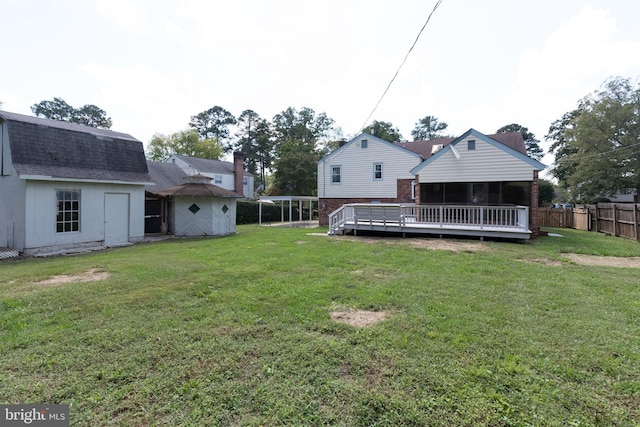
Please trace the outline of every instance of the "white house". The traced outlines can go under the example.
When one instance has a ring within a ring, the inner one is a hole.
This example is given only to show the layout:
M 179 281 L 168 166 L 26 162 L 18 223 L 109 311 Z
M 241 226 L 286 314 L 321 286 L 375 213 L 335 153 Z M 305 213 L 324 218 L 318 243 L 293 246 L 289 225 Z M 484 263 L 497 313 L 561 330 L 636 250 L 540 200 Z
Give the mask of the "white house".
M 531 229 L 536 231 L 538 190 L 538 172 L 545 168 L 543 164 L 527 156 L 526 148 L 520 132 L 512 132 L 487 136 L 471 128 L 458 138 L 441 138 L 436 140 L 398 143 L 391 143 L 367 134 L 361 134 L 326 156 L 318 162 L 318 187 L 320 224 L 328 225 L 328 215 L 345 204 L 378 202 L 385 203 L 459 205 L 521 205 L 531 208 L 530 223 Z
M 245 198 L 250 199 L 254 197 L 254 177 L 251 173 L 244 171 L 241 162 L 238 170 L 240 173 L 235 173 L 238 166 L 237 158 L 242 157 L 241 153 L 236 152 L 234 155 L 234 162 L 198 158 L 180 155 L 173 155 L 166 161 L 175 164 L 184 171 L 185 175 L 192 176 L 199 174 L 210 178 L 213 185 L 232 191 L 237 192 L 236 180 L 238 175 L 242 177 L 242 194 Z
M 43 254 L 68 251 L 85 248 L 123 245 L 141 240 L 144 236 L 144 185 L 150 181 L 142 142 L 127 134 L 65 122 L 45 119 L 0 111 L 0 246 L 28 254 Z

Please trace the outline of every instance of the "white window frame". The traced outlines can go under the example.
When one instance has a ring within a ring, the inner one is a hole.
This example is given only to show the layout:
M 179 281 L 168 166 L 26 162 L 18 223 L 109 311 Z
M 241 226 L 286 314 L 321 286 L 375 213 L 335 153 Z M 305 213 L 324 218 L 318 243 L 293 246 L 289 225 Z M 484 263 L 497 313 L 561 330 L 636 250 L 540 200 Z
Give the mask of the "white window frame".
M 79 233 L 81 230 L 81 191 L 78 189 L 56 189 L 56 211 L 55 227 L 56 233 Z
M 375 162 L 377 163 L 373 163 L 373 180 L 376 181 L 382 181 L 384 177 L 383 172 L 383 163 L 381 162 Z M 379 167 L 379 177 L 376 176 L 378 172 L 376 167 Z
M 223 179 L 222 175 L 214 175 L 214 184 L 222 184 L 223 180 Z
M 331 165 L 330 168 L 330 173 L 331 171 L 330 178 L 330 183 L 333 185 L 341 185 L 342 183 L 342 169 L 341 165 Z M 335 181 L 334 179 L 336 175 L 334 173 L 334 169 L 338 170 L 337 178 L 338 176 L 338 181 Z

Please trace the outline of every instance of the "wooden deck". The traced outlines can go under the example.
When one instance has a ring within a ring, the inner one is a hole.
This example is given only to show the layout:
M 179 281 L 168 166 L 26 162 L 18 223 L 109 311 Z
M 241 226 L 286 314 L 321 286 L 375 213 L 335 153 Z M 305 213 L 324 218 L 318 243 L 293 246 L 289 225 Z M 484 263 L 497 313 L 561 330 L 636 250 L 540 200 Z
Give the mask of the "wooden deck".
M 529 213 L 528 207 L 520 206 L 419 205 L 383 204 L 376 203 L 372 204 L 348 204 L 329 214 L 329 235 L 342 234 L 349 232 L 368 231 L 402 233 L 447 235 L 525 240 L 530 238 L 531 232 L 528 227 Z

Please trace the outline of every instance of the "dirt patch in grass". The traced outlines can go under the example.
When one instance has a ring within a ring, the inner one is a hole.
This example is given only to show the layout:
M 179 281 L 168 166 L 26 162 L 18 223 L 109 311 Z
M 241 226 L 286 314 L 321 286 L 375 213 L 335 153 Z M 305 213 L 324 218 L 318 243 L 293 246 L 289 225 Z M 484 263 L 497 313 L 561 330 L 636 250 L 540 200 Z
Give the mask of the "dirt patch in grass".
M 624 268 L 640 268 L 640 257 L 622 257 L 600 256 L 589 255 L 569 253 L 565 253 L 563 256 L 580 265 L 593 266 L 621 267 Z
M 106 279 L 111 275 L 107 272 L 102 271 L 95 269 L 90 269 L 82 273 L 75 275 L 63 275 L 53 276 L 50 278 L 36 283 L 34 284 L 41 285 L 58 285 L 67 283 L 80 282 L 84 282 L 101 281 Z
M 556 267 L 562 266 L 562 261 L 554 260 L 543 258 L 537 258 L 533 259 L 518 259 L 518 261 L 523 262 L 529 264 L 539 264 L 547 266 Z
M 330 313 L 333 320 L 358 327 L 367 327 L 380 322 L 385 319 L 388 313 L 384 311 L 351 310 L 345 311 L 334 311 Z
M 486 251 L 490 249 L 482 242 L 471 242 L 462 240 L 434 238 L 409 238 L 389 237 L 367 236 L 356 236 L 346 235 L 344 236 L 331 236 L 331 238 L 357 241 L 367 243 L 403 244 L 419 248 L 434 250 L 444 250 L 460 252 L 467 252 Z

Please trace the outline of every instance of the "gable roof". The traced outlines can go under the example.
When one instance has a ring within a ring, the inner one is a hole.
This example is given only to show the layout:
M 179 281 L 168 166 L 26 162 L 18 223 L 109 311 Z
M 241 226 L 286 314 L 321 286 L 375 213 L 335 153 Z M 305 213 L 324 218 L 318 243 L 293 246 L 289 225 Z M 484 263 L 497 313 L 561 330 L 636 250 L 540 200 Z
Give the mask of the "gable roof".
M 432 140 L 408 142 L 400 142 L 396 144 L 404 148 L 417 153 L 421 155 L 425 160 L 432 156 L 433 146 L 440 145 L 446 146 L 459 138 L 438 138 Z M 486 136 L 505 145 L 506 146 L 527 156 L 526 146 L 523 138 L 521 132 L 506 132 L 508 133 L 503 133 L 487 135 Z
M 71 123 L 0 111 L 0 122 L 6 125 L 13 164 L 19 176 L 35 179 L 87 180 L 92 181 L 127 182 L 143 183 L 150 180 L 142 142 L 128 134 Z
M 234 174 L 233 163 L 227 161 L 207 159 L 193 157 L 181 155 L 174 155 L 171 157 L 175 157 L 183 161 L 201 173 L 214 173 L 232 175 Z M 243 170 L 243 176 L 253 176 L 253 174 Z
M 522 136 L 519 132 L 513 132 L 502 134 L 496 134 L 489 136 L 483 134 L 472 128 L 459 137 L 453 140 L 436 153 L 430 156 L 424 161 L 409 172 L 416 174 L 422 169 L 446 153 L 452 150 L 460 141 L 464 140 L 470 136 L 481 140 L 525 162 L 535 169 L 542 170 L 546 168 L 544 164 L 530 157 L 526 154 L 526 150 Z M 498 139 L 502 139 L 508 143 L 516 147 L 520 147 L 520 141 L 522 141 L 522 146 L 520 150 L 512 147 Z M 511 134 L 519 134 L 520 138 Z M 508 135 L 503 138 L 502 135 Z
M 373 140 L 374 141 L 393 148 L 404 151 L 409 154 L 417 158 L 420 154 L 412 150 L 409 150 L 401 145 L 396 143 L 392 143 L 382 139 L 366 133 L 361 133 L 342 146 L 335 150 L 329 153 L 317 162 L 319 163 L 325 161 L 331 157 L 345 150 L 356 141 L 360 140 L 364 137 L 369 140 Z

